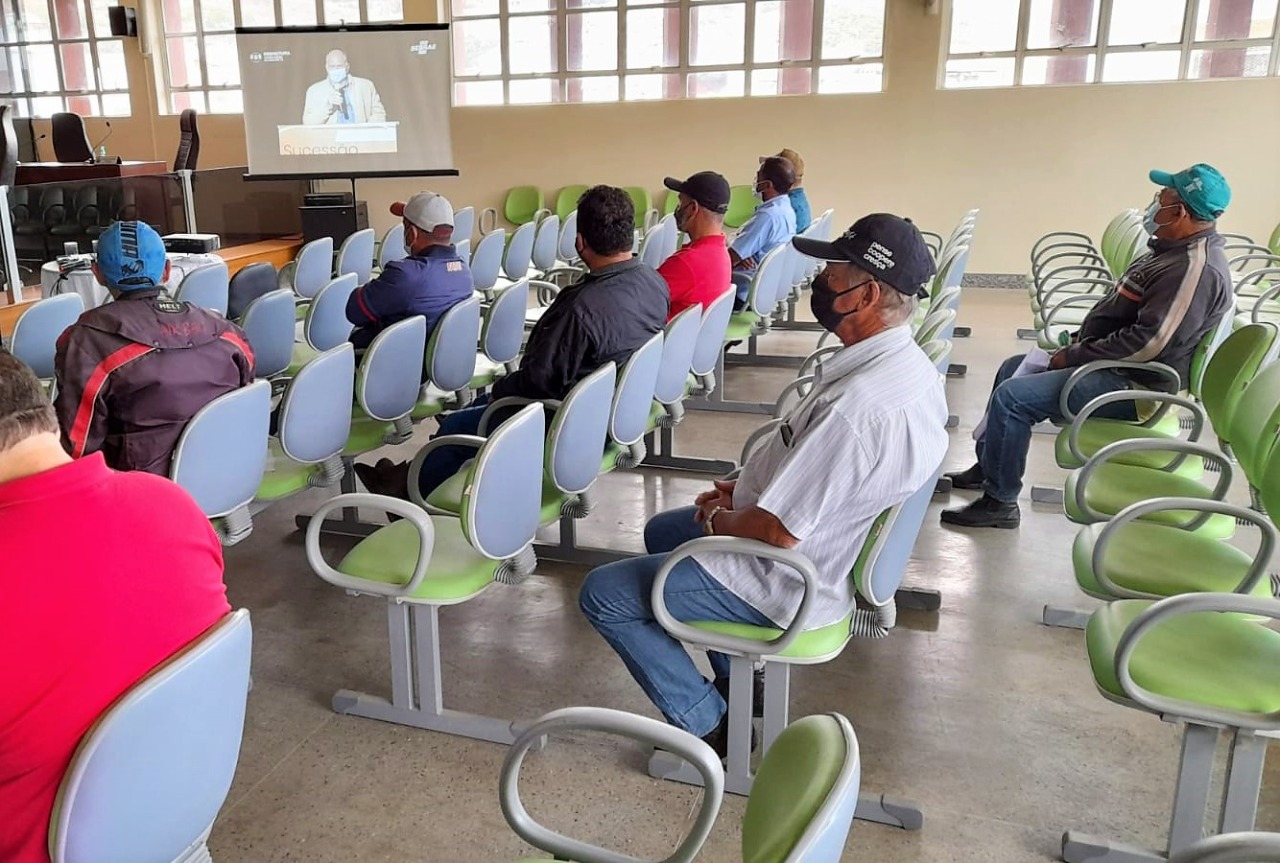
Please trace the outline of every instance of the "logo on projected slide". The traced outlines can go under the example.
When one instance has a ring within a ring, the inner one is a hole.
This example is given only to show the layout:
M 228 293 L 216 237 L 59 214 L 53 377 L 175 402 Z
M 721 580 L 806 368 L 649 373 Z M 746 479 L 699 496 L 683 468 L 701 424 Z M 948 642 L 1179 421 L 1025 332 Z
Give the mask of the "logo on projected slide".
M 261 62 L 263 58 L 262 52 L 250 52 L 249 58 L 251 62 Z
M 423 55 L 437 50 L 437 43 L 423 39 L 410 47 L 410 51 L 416 54 Z
M 249 53 L 249 61 L 252 63 L 259 63 L 266 62 L 270 63 L 277 62 L 283 62 L 290 56 L 291 52 L 287 50 L 277 50 L 262 52 L 257 51 Z

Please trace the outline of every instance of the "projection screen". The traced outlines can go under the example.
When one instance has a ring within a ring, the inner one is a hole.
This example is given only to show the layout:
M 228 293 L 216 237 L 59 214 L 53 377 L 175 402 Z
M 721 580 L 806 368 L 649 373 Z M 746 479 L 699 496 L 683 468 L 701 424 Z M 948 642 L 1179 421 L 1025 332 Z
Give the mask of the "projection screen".
M 250 178 L 292 176 L 316 178 L 455 174 L 449 122 L 452 65 L 448 24 L 399 24 L 295 28 L 240 28 L 236 31 L 242 82 Z

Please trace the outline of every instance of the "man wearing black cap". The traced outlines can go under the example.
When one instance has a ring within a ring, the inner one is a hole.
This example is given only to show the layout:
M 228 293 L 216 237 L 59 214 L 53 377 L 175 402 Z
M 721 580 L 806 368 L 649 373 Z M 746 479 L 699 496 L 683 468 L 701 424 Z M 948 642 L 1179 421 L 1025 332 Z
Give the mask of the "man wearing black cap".
M 730 262 L 723 231 L 723 220 L 729 204 L 730 188 L 726 179 L 718 173 L 704 170 L 682 182 L 668 176 L 663 182 L 667 188 L 679 193 L 679 204 L 674 213 L 677 228 L 689 236 L 690 242 L 658 266 L 658 272 L 668 284 L 670 295 L 669 320 L 691 306 L 699 305 L 704 309 L 730 287 Z
M 580 606 L 588 620 L 615 649 L 641 687 L 672 724 L 701 737 L 723 754 L 726 747 L 727 656 L 710 654 L 715 681 L 704 679 L 681 644 L 656 623 L 650 601 L 653 582 L 668 552 L 702 534 L 748 538 L 801 553 L 813 562 L 819 577 L 805 628 L 817 628 L 848 619 L 856 604 L 850 572 L 878 515 L 931 482 L 947 448 L 945 395 L 938 371 L 914 342 L 909 327 L 922 286 L 936 271 L 923 240 L 912 223 L 888 214 L 865 216 L 833 243 L 794 238 L 798 251 L 830 262 L 815 282 L 811 301 L 816 318 L 846 346 L 819 365 L 812 390 L 750 454 L 736 481 L 718 481 L 689 507 L 662 513 L 645 525 L 647 555 L 602 566 L 589 573 L 580 594 Z M 680 621 L 718 621 L 785 628 L 794 617 L 805 589 L 800 576 L 783 564 L 747 555 L 703 552 L 677 562 L 669 574 L 665 592 L 667 610 Z

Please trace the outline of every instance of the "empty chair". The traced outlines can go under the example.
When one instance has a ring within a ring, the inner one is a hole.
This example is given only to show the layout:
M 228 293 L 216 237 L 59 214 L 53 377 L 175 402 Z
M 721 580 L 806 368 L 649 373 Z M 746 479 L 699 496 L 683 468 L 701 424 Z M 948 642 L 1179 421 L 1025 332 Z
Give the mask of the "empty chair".
M 179 118 L 180 138 L 173 165 L 173 171 L 189 170 L 196 171 L 200 149 L 200 138 L 197 122 L 197 111 L 189 108 L 182 111 Z
M 538 212 L 544 208 L 544 202 L 542 192 L 535 186 L 517 186 L 509 190 L 504 202 L 503 213 L 505 220 L 514 225 L 521 225 L 535 221 Z
M 515 370 L 515 364 L 521 348 L 525 331 L 525 313 L 528 300 L 529 280 L 521 280 L 498 291 L 484 314 L 479 346 L 470 386 L 473 390 L 487 388 L 498 378 Z
M 403 259 L 406 255 L 406 251 L 404 247 L 404 226 L 403 221 L 399 221 L 385 232 L 379 245 L 377 266 L 380 271 L 390 262 Z
M 424 367 L 427 382 L 412 413 L 413 419 L 421 419 L 438 414 L 444 410 L 463 407 L 472 400 L 469 384 L 474 374 L 475 354 L 480 326 L 480 302 L 478 297 L 473 297 L 455 304 L 442 315 L 431 333 L 425 350 Z
M 224 545 L 232 545 L 246 537 L 253 527 L 247 504 L 255 498 L 266 464 L 271 388 L 266 381 L 259 380 L 247 386 L 219 397 L 200 410 L 186 426 L 177 444 L 170 469 L 170 477 L 190 494 L 207 517 L 214 521 L 215 530 Z
M 254 354 L 256 378 L 268 378 L 285 372 L 292 362 L 295 343 L 296 324 L 294 298 L 292 292 L 282 289 L 275 289 L 252 301 L 245 311 L 240 322 Z
M 52 143 L 56 160 L 60 162 L 84 162 L 93 161 L 94 155 L 82 117 L 78 114 L 65 112 L 57 112 L 52 115 L 51 122 Z
M 358 285 L 363 285 L 371 279 L 374 255 L 375 233 L 373 229 L 367 228 L 351 233 L 341 244 L 334 269 L 334 276 L 339 277 L 354 273 Z
M 623 188 L 633 202 L 637 227 L 647 227 L 644 220 L 653 206 L 651 195 L 649 191 L 643 187 L 630 186 Z
M 426 320 L 420 316 L 415 316 L 390 326 L 377 335 L 361 359 L 356 386 L 356 402 L 358 409 L 353 412 L 352 431 L 343 455 L 354 457 L 386 445 L 406 442 L 412 434 L 411 414 L 419 398 L 426 342 Z
M 502 263 L 502 275 L 509 282 L 513 282 L 527 276 L 531 261 L 534 243 L 538 226 L 532 222 L 528 222 L 517 228 L 510 237 Z
M 650 228 L 644 233 L 640 248 L 639 255 L 643 263 L 655 269 L 661 264 L 665 238 L 665 229 L 659 224 Z
M 279 288 L 277 270 L 270 262 L 255 262 L 242 268 L 230 277 L 226 316 L 233 320 L 240 320 L 245 314 L 250 304 L 256 299 Z
M 554 214 L 559 217 L 562 222 L 568 218 L 569 214 L 575 211 L 581 197 L 589 187 L 585 185 L 570 185 L 562 188 L 558 193 L 554 210 Z
M 544 219 L 538 224 L 537 231 L 533 244 L 531 256 L 531 262 L 534 269 L 542 274 L 556 266 L 558 255 L 558 246 L 561 220 L 558 215 L 552 214 Z M 507 276 L 514 280 L 520 277 Z
M 654 394 L 655 408 L 651 417 L 652 425 L 663 424 L 675 425 L 681 421 L 684 413 L 683 402 L 689 387 L 689 377 L 702 320 L 702 308 L 695 305 L 684 310 L 669 321 L 664 329 L 663 352 Z
M 474 287 L 488 299 L 498 281 L 503 260 L 506 232 L 499 229 L 486 234 L 475 247 L 471 256 L 470 265 Z
M 475 221 L 475 209 L 469 206 L 454 211 L 453 242 L 458 243 L 471 240 L 474 231 Z
M 471 239 L 465 239 L 455 243 L 455 250 L 459 258 L 463 261 L 469 264 L 471 259 Z
M 192 270 L 184 276 L 175 293 L 176 299 L 226 316 L 229 302 L 229 277 L 227 264 L 222 260 Z
M 329 281 L 316 295 L 308 307 L 303 324 L 304 343 L 295 345 L 290 371 L 295 371 L 320 353 L 335 347 L 348 339 L 354 326 L 346 317 L 346 306 L 351 294 L 356 288 L 356 276 L 352 273 Z
M 94 863 L 98 861 L 209 861 L 206 840 L 230 789 L 239 756 L 250 679 L 251 627 L 247 609 L 230 613 L 129 689 L 84 735 L 59 787 L 48 838 L 52 863 Z
M 66 329 L 75 323 L 84 310 L 83 301 L 79 294 L 70 293 L 52 296 L 34 303 L 18 318 L 14 328 L 10 344 L 11 353 L 31 368 L 37 377 L 45 381 L 51 381 L 55 376 L 54 364 L 57 340 Z
M 837 713 L 801 718 L 781 733 L 761 763 L 742 819 L 741 860 L 759 863 L 837 863 L 841 859 L 857 806 L 861 775 L 860 747 L 850 721 Z M 704 792 L 691 828 L 665 863 L 687 863 L 696 859 L 713 827 L 723 800 L 724 771 L 717 756 L 704 741 L 658 720 L 604 708 L 578 707 L 558 710 L 539 719 L 516 739 L 504 761 L 499 788 L 500 804 L 507 823 L 523 841 L 559 859 L 571 859 L 580 863 L 613 863 L 633 859 L 556 833 L 535 822 L 522 803 L 518 788 L 520 769 L 529 751 L 541 745 L 546 736 L 557 733 L 591 731 L 617 735 L 672 754 L 686 761 L 701 778 Z
M 333 238 L 323 237 L 308 243 L 301 248 L 294 260 L 280 270 L 281 287 L 290 288 L 299 298 L 311 300 L 331 278 L 333 250 Z

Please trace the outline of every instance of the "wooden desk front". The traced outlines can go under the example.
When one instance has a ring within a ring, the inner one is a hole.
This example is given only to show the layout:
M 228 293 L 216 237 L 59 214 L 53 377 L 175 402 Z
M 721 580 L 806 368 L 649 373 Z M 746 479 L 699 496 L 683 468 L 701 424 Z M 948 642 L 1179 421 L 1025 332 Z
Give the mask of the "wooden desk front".
M 226 260 L 231 276 L 250 264 L 264 261 L 273 264 L 278 270 L 293 260 L 303 244 L 302 237 L 296 235 L 220 248 L 214 253 Z
M 40 162 L 22 163 L 17 166 L 16 185 L 24 185 L 40 183 L 51 183 L 106 179 L 165 173 L 170 169 L 167 163 L 158 161 L 126 161 L 120 164 L 111 161 L 102 163 L 78 163 Z

